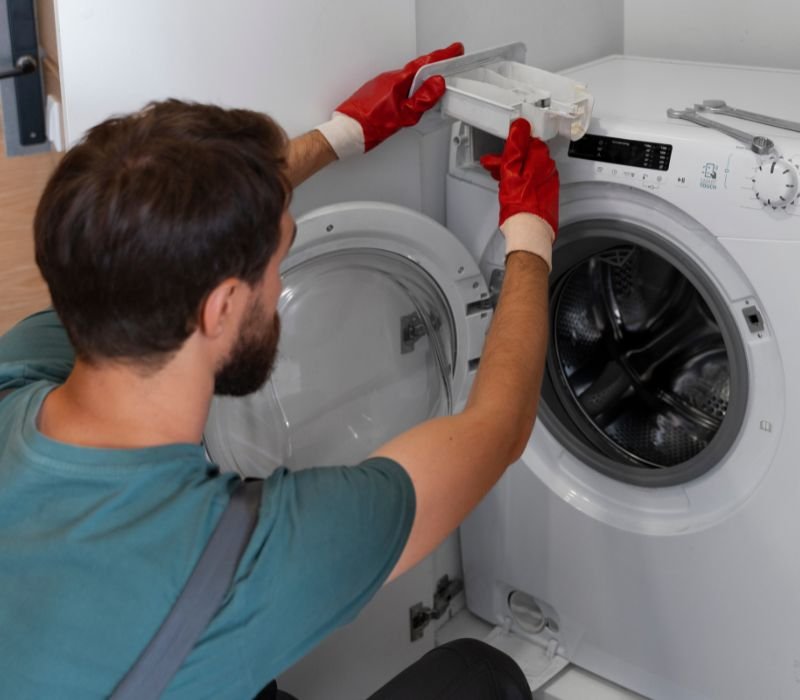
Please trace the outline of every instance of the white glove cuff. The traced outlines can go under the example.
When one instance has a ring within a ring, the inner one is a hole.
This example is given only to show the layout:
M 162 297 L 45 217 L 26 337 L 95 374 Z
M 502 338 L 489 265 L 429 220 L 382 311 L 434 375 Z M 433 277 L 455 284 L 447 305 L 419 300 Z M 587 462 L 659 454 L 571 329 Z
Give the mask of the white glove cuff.
M 553 229 L 544 219 L 533 214 L 523 212 L 508 217 L 500 227 L 505 237 L 506 243 L 506 255 L 516 251 L 527 251 L 540 257 L 546 262 L 548 269 L 552 271 L 552 246 L 555 236 Z
M 358 121 L 348 116 L 338 112 L 334 112 L 330 120 L 316 127 L 328 142 L 340 160 L 347 158 L 353 155 L 363 154 L 365 150 L 365 141 L 362 128 Z

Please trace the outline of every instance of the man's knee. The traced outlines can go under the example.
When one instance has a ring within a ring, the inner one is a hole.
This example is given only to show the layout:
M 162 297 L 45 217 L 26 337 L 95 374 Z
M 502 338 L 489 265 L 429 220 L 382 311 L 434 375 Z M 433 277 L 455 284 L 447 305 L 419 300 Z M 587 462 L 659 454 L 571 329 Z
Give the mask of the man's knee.
M 406 700 L 411 697 L 417 700 L 531 700 L 531 691 L 522 671 L 513 659 L 503 652 L 483 642 L 472 639 L 459 639 L 434 648 L 371 696 L 369 700 Z
M 451 641 L 436 648 L 431 653 L 457 654 L 461 659 L 466 671 L 488 669 L 491 677 L 491 682 L 496 685 L 496 689 L 499 697 L 524 700 L 531 698 L 530 688 L 526 678 L 518 664 L 504 652 L 482 641 L 468 638 L 464 638 Z
M 442 650 L 450 650 L 460 655 L 464 660 L 477 661 L 481 660 L 492 661 L 497 660 L 503 657 L 508 658 L 507 655 L 496 648 L 480 640 L 469 638 L 460 638 L 441 645 L 436 647 L 433 651 Z

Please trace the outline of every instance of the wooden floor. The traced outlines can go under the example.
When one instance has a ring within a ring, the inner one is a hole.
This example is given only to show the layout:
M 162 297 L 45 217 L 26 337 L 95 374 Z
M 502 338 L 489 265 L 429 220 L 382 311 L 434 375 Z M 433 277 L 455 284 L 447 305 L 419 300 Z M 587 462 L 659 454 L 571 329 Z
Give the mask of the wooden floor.
M 0 142 L 0 229 L 0 335 L 20 319 L 33 312 L 44 308 L 49 302 L 47 290 L 35 264 L 33 255 L 32 222 L 37 203 L 48 177 L 57 163 L 59 154 L 52 153 L 6 158 L 4 148 Z

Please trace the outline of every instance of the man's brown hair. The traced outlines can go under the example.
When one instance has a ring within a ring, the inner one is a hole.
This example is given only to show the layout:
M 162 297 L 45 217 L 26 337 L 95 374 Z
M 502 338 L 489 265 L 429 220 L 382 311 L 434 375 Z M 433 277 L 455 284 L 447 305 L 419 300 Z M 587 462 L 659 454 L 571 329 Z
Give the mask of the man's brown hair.
M 48 182 L 38 206 L 34 223 L 36 260 L 51 292 L 52 300 L 79 357 L 85 360 L 120 359 L 159 364 L 180 346 L 196 327 L 200 305 L 217 284 L 229 277 L 239 278 L 252 285 L 259 281 L 279 241 L 281 217 L 290 189 L 285 173 L 286 136 L 266 114 L 170 100 L 151 104 L 139 113 L 107 120 L 91 129 L 64 157 Z

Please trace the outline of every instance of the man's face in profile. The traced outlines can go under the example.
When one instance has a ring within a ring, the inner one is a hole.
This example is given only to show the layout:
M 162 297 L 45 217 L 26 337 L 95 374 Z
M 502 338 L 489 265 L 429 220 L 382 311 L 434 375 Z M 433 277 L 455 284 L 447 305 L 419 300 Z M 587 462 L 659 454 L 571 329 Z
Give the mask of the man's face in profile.
M 280 334 L 280 321 L 277 311 L 273 311 L 271 320 L 258 295 L 254 295 L 249 307 L 242 319 L 239 336 L 228 357 L 216 373 L 214 395 L 244 396 L 260 389 L 266 382 L 274 366 Z

